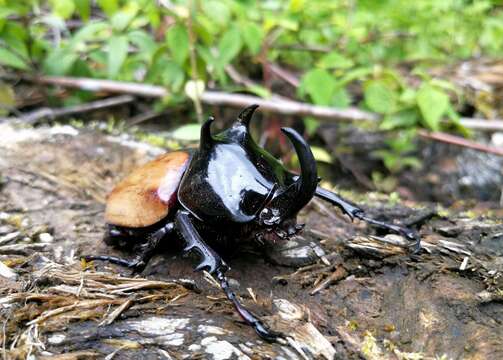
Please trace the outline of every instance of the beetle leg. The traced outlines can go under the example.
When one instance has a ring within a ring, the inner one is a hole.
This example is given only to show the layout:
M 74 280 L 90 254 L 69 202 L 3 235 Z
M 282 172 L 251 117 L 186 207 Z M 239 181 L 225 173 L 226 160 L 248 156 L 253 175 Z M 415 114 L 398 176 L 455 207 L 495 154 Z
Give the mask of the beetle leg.
M 79 258 L 83 259 L 88 262 L 96 260 L 101 261 L 106 261 L 111 263 L 114 264 L 126 267 L 133 267 L 134 265 L 134 260 L 131 260 L 118 257 L 114 256 L 102 255 L 84 255 Z
M 216 276 L 219 281 L 221 286 L 227 297 L 233 304 L 238 313 L 247 324 L 253 327 L 259 336 L 268 341 L 273 341 L 278 338 L 278 334 L 267 329 L 260 320 L 249 311 L 240 303 L 235 294 L 230 287 L 227 279 L 225 273 L 229 268 L 217 253 L 208 246 L 200 236 L 192 223 L 188 213 L 184 211 L 179 211 L 176 216 L 175 221 L 175 225 L 181 236 L 186 243 L 185 252 L 195 249 L 201 256 L 203 261 L 194 269 L 197 271 L 205 269 Z
M 316 196 L 338 207 L 353 220 L 355 217 L 370 224 L 382 228 L 387 229 L 403 236 L 407 239 L 412 242 L 411 248 L 413 247 L 415 253 L 421 249 L 419 234 L 414 230 L 404 227 L 379 221 L 368 217 L 362 209 L 350 203 L 334 192 L 330 191 L 318 186 L 315 193 Z
M 148 236 L 147 242 L 142 246 L 139 254 L 133 260 L 124 259 L 119 257 L 104 255 L 92 255 L 80 256 L 87 261 L 97 260 L 102 261 L 107 261 L 111 263 L 126 267 L 133 269 L 133 274 L 141 272 L 146 266 L 152 257 L 161 239 L 174 230 L 174 223 L 168 223 Z
M 184 252 L 188 252 L 192 250 L 196 250 L 202 258 L 201 263 L 196 266 L 195 271 L 207 270 L 211 274 L 215 273 L 216 269 L 219 268 L 228 269 L 227 265 L 215 251 L 205 244 L 192 223 L 188 212 L 182 211 L 178 211 L 175 220 L 175 225 L 183 240 L 186 244 L 183 250 Z
M 140 253 L 133 261 L 134 265 L 129 267 L 133 269 L 133 274 L 142 272 L 154 254 L 159 244 L 160 240 L 173 231 L 174 227 L 174 223 L 168 223 L 148 236 L 148 241 L 143 245 Z

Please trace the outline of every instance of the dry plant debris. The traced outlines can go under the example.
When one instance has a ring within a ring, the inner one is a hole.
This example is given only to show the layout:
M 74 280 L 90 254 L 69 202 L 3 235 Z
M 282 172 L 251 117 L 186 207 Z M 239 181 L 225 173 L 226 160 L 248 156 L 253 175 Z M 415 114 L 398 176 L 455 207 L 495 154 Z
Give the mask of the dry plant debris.
M 92 320 L 97 322 L 96 326 L 109 325 L 125 311 L 138 305 L 153 302 L 157 302 L 152 311 L 161 303 L 170 304 L 188 294 L 187 286 L 194 288 L 190 282 L 163 281 L 124 277 L 114 274 L 79 269 L 78 264 L 70 265 L 61 265 L 46 259 L 37 259 L 44 262 L 42 267 L 32 273 L 29 280 L 21 291 L 10 291 L 6 289 L 0 289 L 0 318 L 5 327 L 0 335 L 0 343 L 4 344 L 4 352 L 10 358 L 25 358 L 36 349 L 43 352 L 45 348 L 41 335 L 45 331 L 53 332 L 64 329 L 69 322 Z

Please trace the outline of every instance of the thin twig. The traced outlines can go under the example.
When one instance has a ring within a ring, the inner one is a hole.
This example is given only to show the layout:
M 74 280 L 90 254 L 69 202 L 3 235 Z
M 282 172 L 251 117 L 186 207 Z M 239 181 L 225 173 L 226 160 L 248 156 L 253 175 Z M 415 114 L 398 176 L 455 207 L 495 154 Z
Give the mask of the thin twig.
M 258 87 L 262 85 L 260 85 L 249 78 L 239 73 L 237 69 L 233 66 L 229 64 L 225 68 L 225 70 L 227 74 L 236 84 L 243 85 L 250 89 L 253 89 L 253 87 Z M 289 99 L 283 96 L 275 94 L 271 94 L 271 99 L 278 99 L 289 100 Z
M 331 51 L 333 50 L 329 47 L 320 46 L 312 45 L 298 44 L 294 44 L 292 45 L 278 45 L 277 48 L 278 49 L 296 51 L 318 52 L 326 53 Z
M 273 112 L 290 115 L 310 116 L 327 119 L 334 119 L 352 121 L 377 121 L 380 117 L 379 115 L 360 110 L 356 108 L 349 108 L 341 109 L 330 107 L 313 105 L 291 100 L 263 99 L 256 96 L 215 91 L 204 91 L 201 97 L 201 101 L 207 104 L 216 105 L 226 105 L 238 107 L 243 107 L 258 104 L 263 110 Z M 169 95 L 165 87 L 129 82 L 124 82 L 109 80 L 55 76 L 41 76 L 39 77 L 24 77 L 25 80 L 43 84 L 47 84 L 82 89 L 90 91 L 104 91 L 112 93 L 120 93 L 148 97 L 154 97 L 161 98 Z
M 200 98 L 203 103 L 214 105 L 224 105 L 242 107 L 258 104 L 263 110 L 288 115 L 311 116 L 323 119 L 346 121 L 377 121 L 381 118 L 379 114 L 364 111 L 354 107 L 342 109 L 331 107 L 313 105 L 301 102 L 285 99 L 263 99 L 256 96 L 215 91 L 204 91 Z M 165 97 L 169 93 L 164 87 L 137 83 L 85 78 L 59 77 L 48 76 L 34 77 L 24 76 L 23 80 L 44 84 L 48 84 L 83 89 L 90 91 L 104 91 L 112 93 L 120 93 L 148 97 Z M 490 131 L 500 131 L 503 127 L 503 119 L 486 120 L 480 119 L 463 118 L 459 121 L 464 127 Z
M 263 99 L 256 96 L 241 94 L 233 94 L 224 92 L 212 91 L 205 91 L 202 96 L 202 101 L 208 104 L 217 105 L 222 105 L 222 104 L 239 107 L 243 107 L 255 104 L 259 105 L 263 110 L 288 115 L 311 116 L 323 119 L 332 119 L 356 121 L 377 121 L 380 116 L 354 108 L 349 108 L 341 109 L 324 106 L 320 106 L 284 99 Z
M 165 115 L 169 113 L 166 111 L 162 112 L 158 112 L 158 111 L 153 110 L 143 113 L 139 114 L 130 118 L 126 121 L 128 127 L 136 126 L 137 125 Z
M 270 63 L 269 66 L 270 66 L 270 70 L 273 74 L 282 79 L 291 85 L 297 88 L 300 86 L 300 80 L 295 75 L 288 71 L 273 63 Z
M 233 65 L 229 64 L 225 66 L 225 71 L 230 78 L 237 84 L 247 86 L 245 87 L 251 88 L 249 87 L 259 86 L 258 84 L 249 78 L 239 73 Z
M 78 114 L 84 113 L 127 104 L 134 101 L 134 97 L 130 95 L 123 95 L 114 97 L 68 107 L 62 108 L 41 108 L 29 113 L 21 114 L 19 116 L 25 123 L 32 124 L 37 123 L 46 118 L 52 120 L 63 117 Z
M 346 269 L 341 266 L 340 266 L 336 268 L 334 272 L 329 275 L 326 279 L 313 289 L 310 293 L 310 295 L 314 295 L 324 289 L 344 278 L 348 275 Z
M 419 130 L 418 132 L 421 137 L 438 141 L 454 145 L 460 146 L 501 156 L 503 156 L 503 148 L 497 147 L 492 146 L 479 143 L 457 136 L 445 133 L 439 132 L 430 132 L 423 130 Z
M 479 118 L 460 118 L 460 122 L 464 127 L 476 130 L 499 131 L 503 131 L 503 119 L 494 120 L 490 120 Z
M 121 304 L 113 311 L 109 314 L 100 322 L 98 326 L 105 326 L 109 325 L 114 322 L 117 318 L 133 304 L 134 300 L 130 298 L 129 298 Z
M 161 98 L 167 96 L 168 92 L 164 87 L 139 83 L 99 79 L 57 76 L 50 76 L 28 77 L 24 76 L 22 80 L 37 82 L 35 83 L 56 85 L 71 88 L 76 88 L 84 90 L 96 92 L 103 91 L 113 93 L 129 94 L 133 95 L 156 98 Z

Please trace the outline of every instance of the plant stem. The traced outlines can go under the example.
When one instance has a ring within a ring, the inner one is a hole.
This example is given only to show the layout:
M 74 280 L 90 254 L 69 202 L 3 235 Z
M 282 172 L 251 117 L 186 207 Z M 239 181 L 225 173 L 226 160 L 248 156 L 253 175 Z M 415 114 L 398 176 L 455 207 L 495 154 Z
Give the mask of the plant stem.
M 196 37 L 193 28 L 193 18 L 195 11 L 195 5 L 193 0 L 189 0 L 188 3 L 189 11 L 189 15 L 187 19 L 187 26 L 189 38 L 189 52 L 191 68 L 191 72 L 192 82 L 193 80 L 195 85 L 199 79 L 197 65 L 197 57 L 195 49 Z M 196 89 L 193 99 L 197 117 L 199 123 L 203 123 L 203 115 L 201 102 L 200 95 Z

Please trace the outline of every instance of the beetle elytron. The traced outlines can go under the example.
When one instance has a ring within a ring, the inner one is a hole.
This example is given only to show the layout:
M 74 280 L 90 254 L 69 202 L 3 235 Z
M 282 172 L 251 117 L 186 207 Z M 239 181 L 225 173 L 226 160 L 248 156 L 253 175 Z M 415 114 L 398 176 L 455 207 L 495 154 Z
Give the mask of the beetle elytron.
M 108 198 L 105 216 L 109 227 L 104 241 L 109 245 L 126 244 L 135 247 L 138 254 L 132 261 L 112 256 L 83 256 L 87 260 L 104 260 L 131 268 L 136 272 L 142 271 L 163 239 L 176 235 L 184 244 L 184 252 L 195 251 L 202 259 L 196 267 L 196 271 L 205 270 L 216 276 L 227 296 L 241 316 L 265 340 L 274 340 L 277 335 L 265 327 L 260 320 L 242 306 L 229 286 L 225 273 L 229 268 L 219 255 L 203 239 L 201 235 L 214 243 L 223 240 L 236 243 L 254 238 L 262 241 L 279 241 L 297 234 L 303 227 L 295 222 L 297 213 L 315 196 L 337 206 L 352 219 L 356 217 L 371 224 L 402 235 L 419 247 L 419 238 L 416 232 L 403 227 L 378 221 L 368 217 L 363 210 L 347 202 L 335 193 L 319 187 L 316 163 L 310 148 L 301 135 L 291 128 L 281 128 L 293 145 L 300 161 L 301 174 L 297 175 L 285 169 L 283 165 L 269 153 L 257 145 L 249 134 L 249 122 L 258 105 L 253 105 L 243 110 L 230 128 L 216 135 L 211 134 L 210 128 L 214 119 L 210 117 L 201 128 L 199 149 L 170 152 L 135 170 L 114 188 Z

